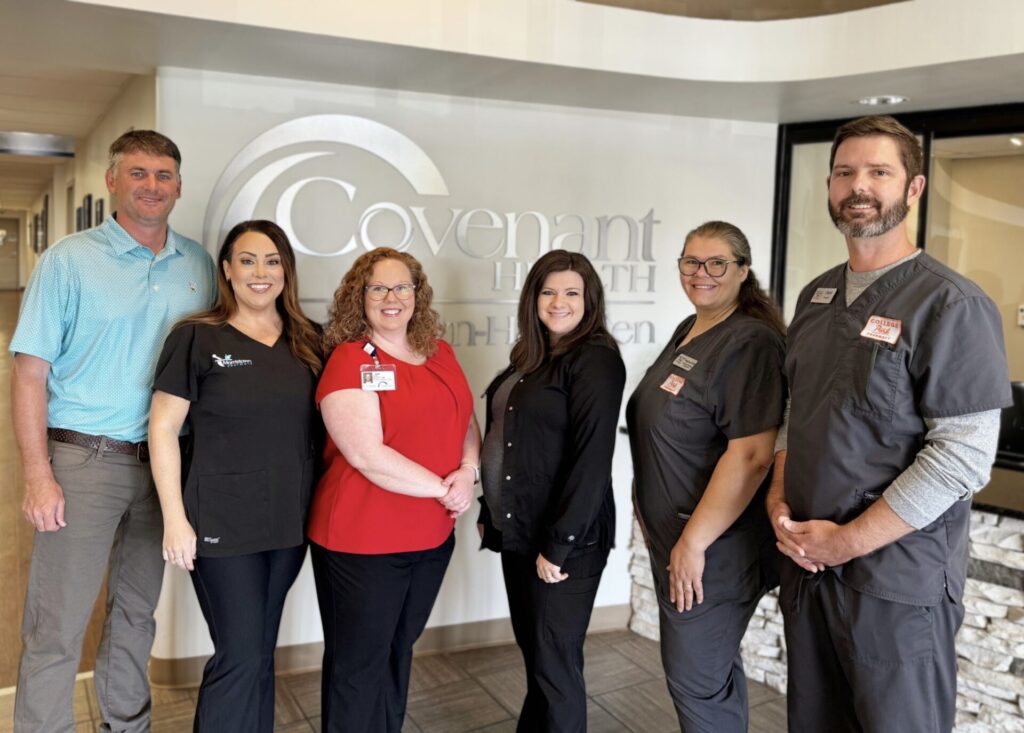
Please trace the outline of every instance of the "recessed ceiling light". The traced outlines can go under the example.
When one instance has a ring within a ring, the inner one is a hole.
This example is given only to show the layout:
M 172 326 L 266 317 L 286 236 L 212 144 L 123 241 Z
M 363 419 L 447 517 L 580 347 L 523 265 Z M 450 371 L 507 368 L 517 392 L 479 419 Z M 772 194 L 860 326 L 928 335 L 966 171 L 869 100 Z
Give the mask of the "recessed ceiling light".
M 1013 145 L 1019 147 L 1024 146 L 1024 141 L 1020 137 L 1014 136 L 1009 137 L 1009 142 Z
M 898 95 L 877 95 L 862 98 L 856 101 L 860 104 L 870 106 L 888 106 L 897 105 L 909 101 L 909 98 Z

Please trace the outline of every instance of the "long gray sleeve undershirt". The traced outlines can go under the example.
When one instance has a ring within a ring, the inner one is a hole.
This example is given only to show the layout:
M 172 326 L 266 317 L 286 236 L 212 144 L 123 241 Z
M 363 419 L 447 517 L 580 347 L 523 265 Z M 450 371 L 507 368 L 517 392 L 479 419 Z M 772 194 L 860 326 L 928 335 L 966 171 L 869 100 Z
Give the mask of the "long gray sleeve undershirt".
M 915 529 L 922 529 L 943 514 L 954 502 L 969 499 L 988 483 L 997 448 L 1000 425 L 1000 409 L 949 417 L 924 419 L 926 427 L 925 445 L 912 462 L 885 490 L 883 497 L 897 515 Z M 918 255 L 919 251 L 880 270 L 862 273 L 853 273 L 847 264 L 846 279 L 846 302 L 848 306 L 873 282 L 890 269 Z M 787 402 L 783 423 L 779 430 L 775 446 L 776 453 L 786 450 L 788 435 L 789 403 Z

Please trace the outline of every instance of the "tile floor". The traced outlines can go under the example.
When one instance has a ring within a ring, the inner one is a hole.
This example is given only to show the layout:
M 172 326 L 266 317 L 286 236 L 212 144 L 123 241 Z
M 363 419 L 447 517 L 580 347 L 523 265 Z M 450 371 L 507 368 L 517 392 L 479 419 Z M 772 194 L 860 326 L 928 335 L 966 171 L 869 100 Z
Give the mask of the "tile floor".
M 519 649 L 511 645 L 416 657 L 414 666 L 404 733 L 514 733 L 515 717 L 526 689 Z M 666 733 L 679 730 L 663 678 L 657 644 L 628 631 L 593 634 L 587 640 L 585 673 L 589 697 L 588 717 L 590 733 Z M 320 674 L 313 672 L 280 675 L 278 679 L 275 731 L 319 733 Z M 196 689 L 155 690 L 152 733 L 190 733 Z M 762 685 L 750 683 L 751 733 L 783 733 L 786 729 L 785 697 Z M 91 678 L 77 682 L 74 707 L 78 733 L 95 731 L 97 710 Z M 1 694 L 0 699 L 0 733 L 11 732 L 13 694 Z

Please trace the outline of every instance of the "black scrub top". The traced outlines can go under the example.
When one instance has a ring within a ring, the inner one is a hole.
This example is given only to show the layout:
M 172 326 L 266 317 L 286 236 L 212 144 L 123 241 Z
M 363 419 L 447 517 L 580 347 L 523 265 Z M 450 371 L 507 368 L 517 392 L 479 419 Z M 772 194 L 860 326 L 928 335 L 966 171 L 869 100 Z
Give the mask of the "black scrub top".
M 675 348 L 695 323 L 695 315 L 682 322 L 638 385 L 627 404 L 626 415 L 634 468 L 634 504 L 652 556 L 652 570 L 658 591 L 668 598 L 667 564 L 672 549 L 700 499 L 729 440 L 757 434 L 781 425 L 785 404 L 784 339 L 762 321 L 739 311 L 679 349 Z M 769 481 L 767 477 L 745 512 L 706 552 L 704 583 L 706 598 L 717 600 L 748 598 L 774 582 L 774 544 L 762 497 Z
M 305 524 L 315 478 L 315 457 L 320 425 L 314 402 L 315 376 L 307 366 L 293 357 L 284 334 L 271 348 L 228 325 L 191 324 L 173 329 L 158 361 L 154 389 L 189 400 L 187 448 L 181 457 L 185 511 L 197 535 L 197 551 L 200 556 L 230 556 L 296 546 L 304 542 Z

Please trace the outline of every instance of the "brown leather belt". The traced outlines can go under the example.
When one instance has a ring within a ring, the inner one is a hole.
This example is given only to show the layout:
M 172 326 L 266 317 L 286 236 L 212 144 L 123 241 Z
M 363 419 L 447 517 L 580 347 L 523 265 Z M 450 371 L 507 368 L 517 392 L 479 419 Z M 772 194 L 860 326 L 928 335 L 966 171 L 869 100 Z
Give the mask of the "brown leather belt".
M 61 428 L 47 428 L 47 436 L 55 441 L 74 445 L 94 450 L 101 449 L 106 452 L 135 456 L 140 462 L 149 462 L 149 452 L 148 443 L 144 441 L 137 443 L 112 439 L 105 436 L 97 436 Z

